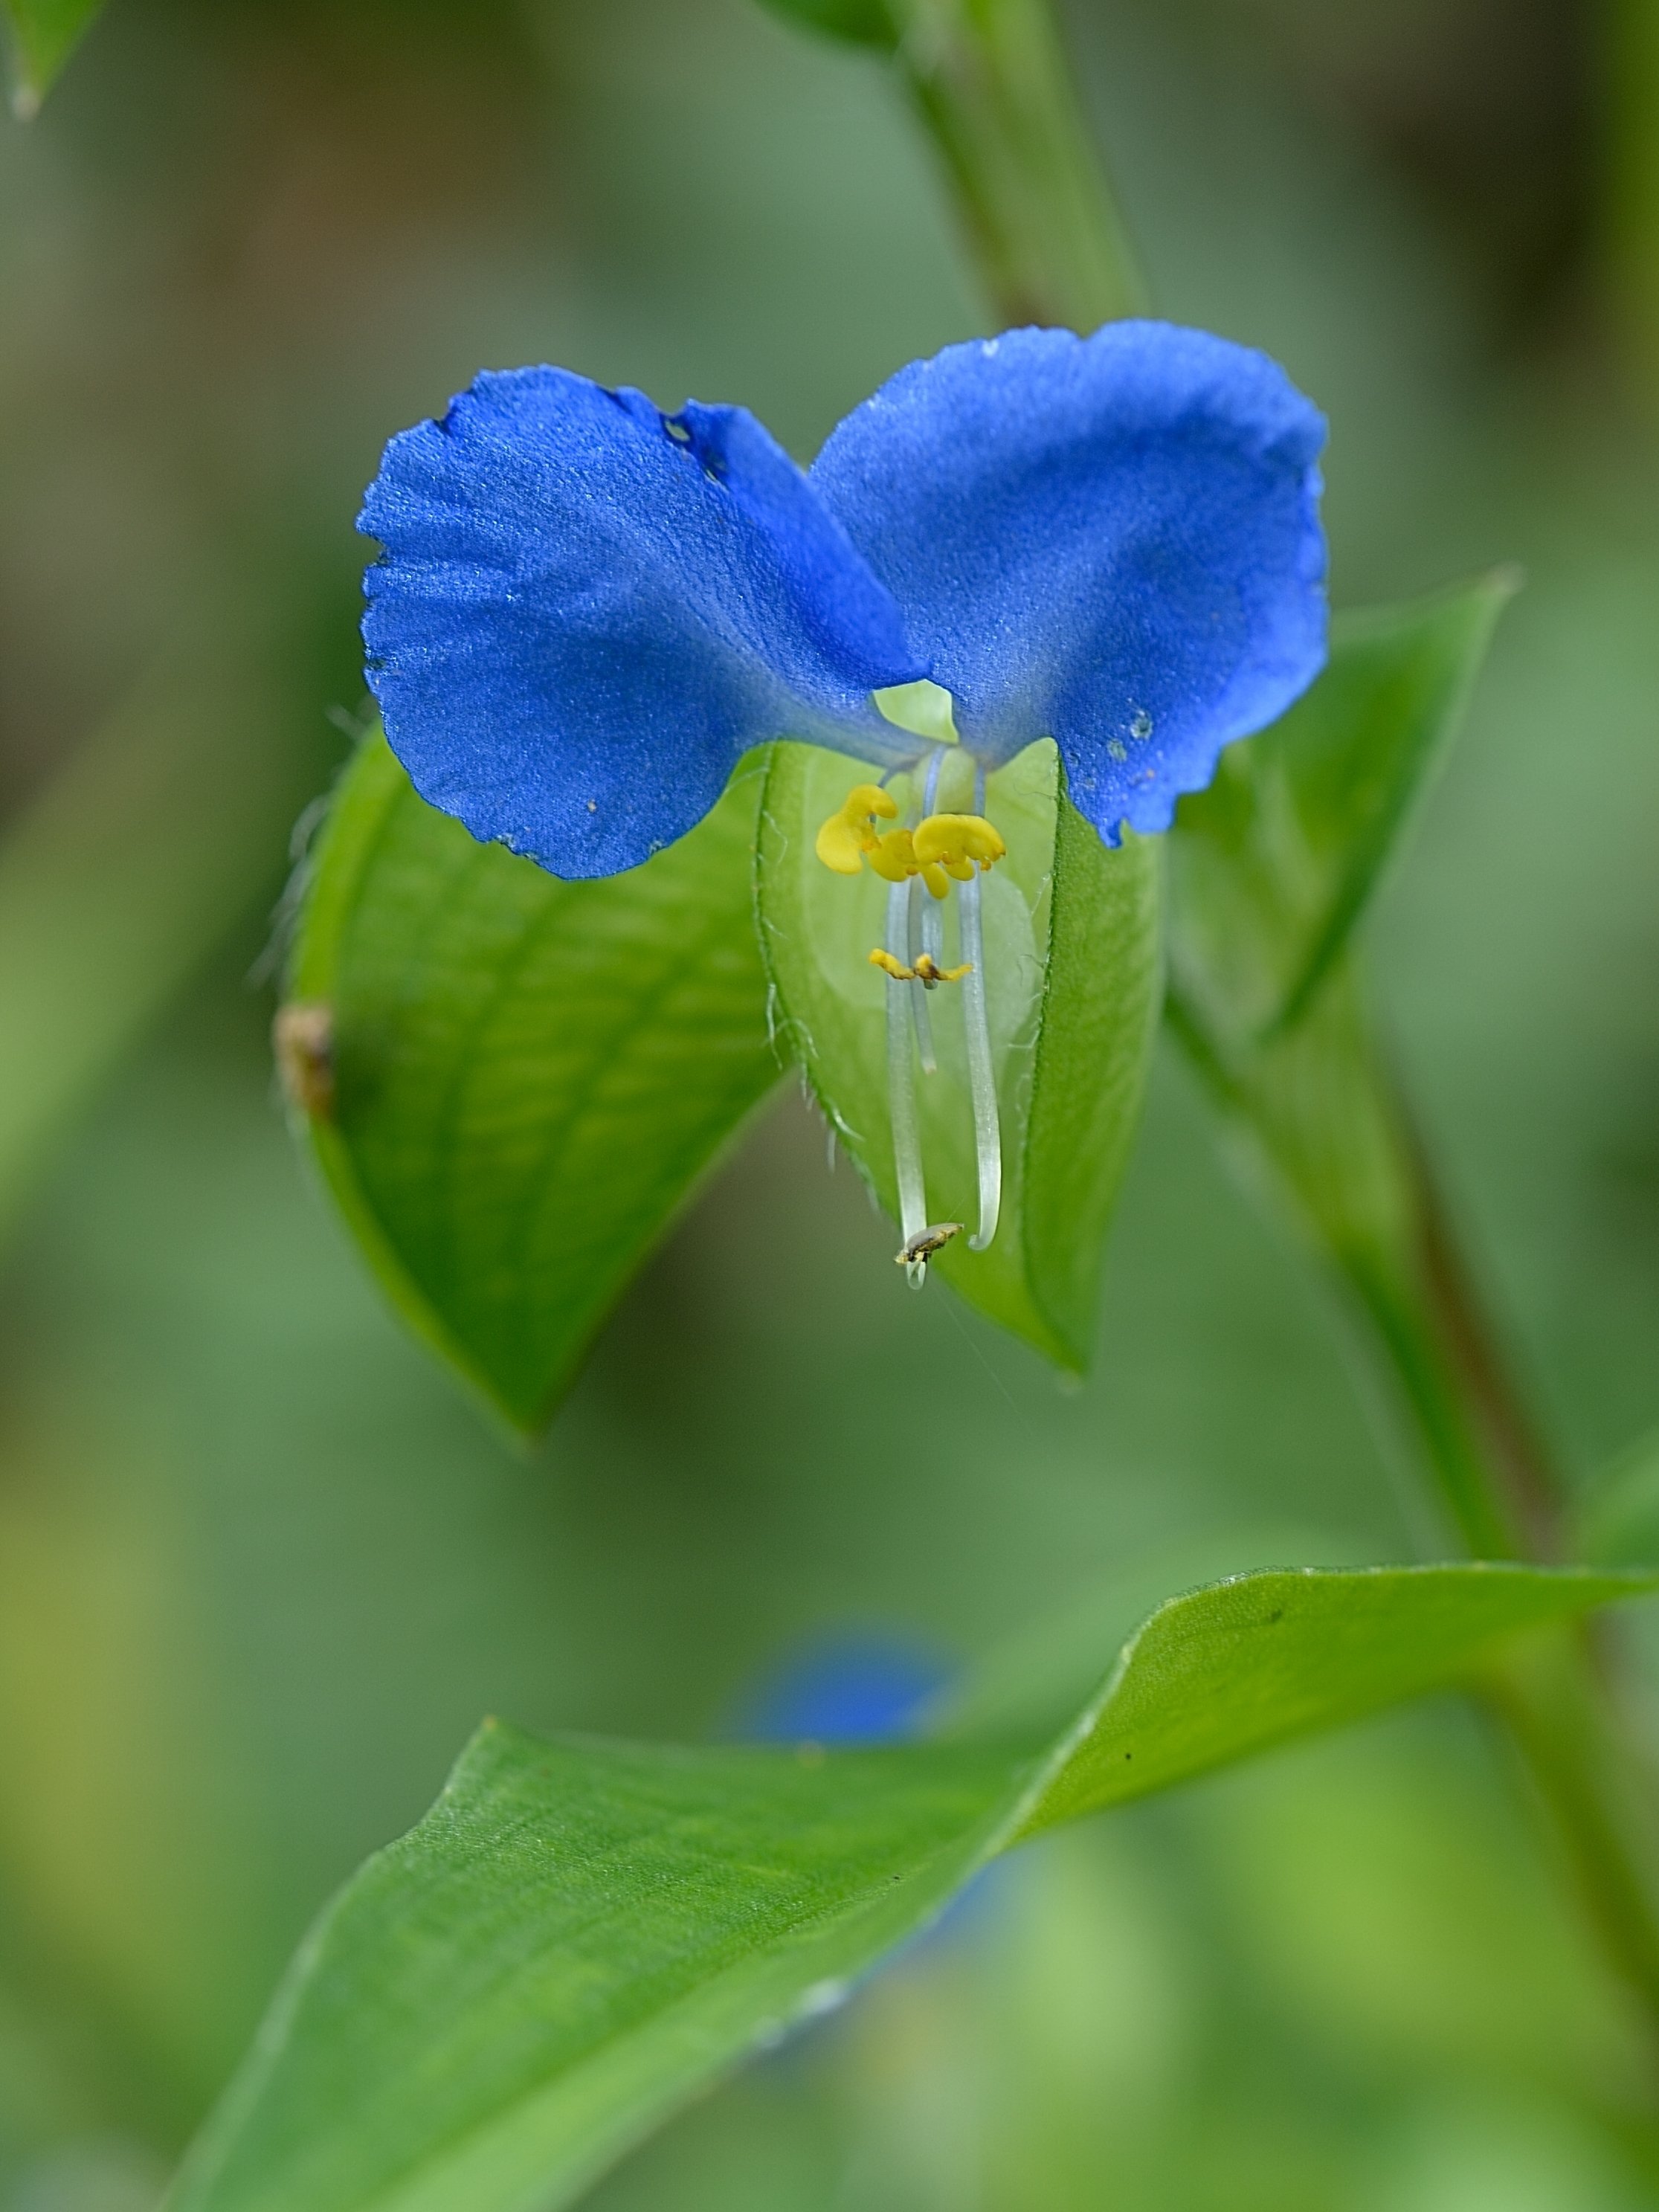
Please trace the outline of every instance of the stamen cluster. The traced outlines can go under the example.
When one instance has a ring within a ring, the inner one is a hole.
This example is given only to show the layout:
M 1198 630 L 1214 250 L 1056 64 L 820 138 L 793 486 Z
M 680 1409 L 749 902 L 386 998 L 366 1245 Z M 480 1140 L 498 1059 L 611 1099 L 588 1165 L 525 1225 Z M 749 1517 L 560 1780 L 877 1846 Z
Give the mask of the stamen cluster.
M 920 877 L 933 899 L 946 898 L 951 878 L 964 883 L 1006 856 L 1006 845 L 992 823 L 978 814 L 931 812 L 913 830 L 899 826 L 882 833 L 875 828 L 878 819 L 896 821 L 900 809 L 889 793 L 874 783 L 854 786 L 842 807 L 822 824 L 814 844 L 818 860 L 838 873 L 857 876 L 866 860 L 874 872 L 893 884 Z
M 980 877 L 1007 855 L 1004 839 L 982 813 L 933 811 L 947 748 L 934 747 L 921 781 L 922 819 L 913 828 L 900 825 L 898 802 L 878 783 L 860 782 L 819 829 L 814 845 L 818 859 L 836 873 L 856 878 L 866 865 L 888 883 L 886 943 L 870 952 L 870 962 L 888 977 L 887 1009 L 890 1108 L 903 1245 L 898 1255 L 914 1288 L 922 1286 L 930 1257 L 958 1231 L 961 1224 L 928 1224 L 915 1080 L 916 1062 L 926 1077 L 939 1073 L 927 997 L 942 984 L 961 984 L 980 1190 L 980 1221 L 969 1249 L 983 1251 L 995 1235 L 1000 1205 L 1001 1176 L 1000 1121 L 985 992 Z M 945 967 L 943 903 L 954 879 L 960 886 L 961 963 Z M 975 802 L 983 804 L 984 765 L 973 763 Z

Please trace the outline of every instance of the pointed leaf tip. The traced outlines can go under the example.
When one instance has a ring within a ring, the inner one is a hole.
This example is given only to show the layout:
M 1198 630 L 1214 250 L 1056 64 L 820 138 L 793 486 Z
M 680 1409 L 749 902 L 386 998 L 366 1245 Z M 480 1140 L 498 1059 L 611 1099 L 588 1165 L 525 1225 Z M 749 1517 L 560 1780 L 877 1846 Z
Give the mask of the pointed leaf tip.
M 0 0 L 0 9 L 9 32 L 12 83 L 10 103 L 15 115 L 21 121 L 32 120 L 53 83 L 100 9 L 104 0 Z

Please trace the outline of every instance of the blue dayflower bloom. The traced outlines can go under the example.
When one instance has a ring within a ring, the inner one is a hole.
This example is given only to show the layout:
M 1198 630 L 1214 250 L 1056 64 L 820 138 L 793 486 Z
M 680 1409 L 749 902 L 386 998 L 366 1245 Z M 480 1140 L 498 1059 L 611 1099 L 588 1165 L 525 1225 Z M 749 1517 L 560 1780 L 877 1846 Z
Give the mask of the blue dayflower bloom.
M 744 1733 L 762 1741 L 814 1741 L 821 1744 L 866 1745 L 902 1741 L 915 1733 L 928 1701 L 941 1689 L 945 1677 L 939 1664 L 913 1644 L 888 1637 L 845 1635 L 808 1647 L 764 1681 L 746 1712 Z
M 985 769 L 1044 737 L 1058 743 L 1071 799 L 1106 838 L 1168 829 L 1177 797 L 1209 781 L 1222 747 L 1272 721 L 1312 679 L 1324 660 L 1324 544 L 1317 514 L 1322 418 L 1267 356 L 1204 333 L 1146 321 L 1112 323 L 1091 337 L 1036 329 L 956 346 L 903 370 L 843 422 L 805 474 L 744 410 L 688 405 L 678 416 L 554 368 L 483 375 L 446 415 L 392 440 L 359 522 L 386 550 L 367 574 L 368 672 L 390 740 L 422 795 L 471 829 L 572 878 L 620 872 L 685 833 L 714 805 L 738 757 L 759 741 L 791 737 L 838 749 L 888 772 L 919 763 L 932 743 L 886 718 L 872 695 L 927 678 L 951 695 L 957 735 Z M 936 866 L 988 866 L 985 850 L 940 834 Z M 848 817 L 868 851 L 875 815 Z

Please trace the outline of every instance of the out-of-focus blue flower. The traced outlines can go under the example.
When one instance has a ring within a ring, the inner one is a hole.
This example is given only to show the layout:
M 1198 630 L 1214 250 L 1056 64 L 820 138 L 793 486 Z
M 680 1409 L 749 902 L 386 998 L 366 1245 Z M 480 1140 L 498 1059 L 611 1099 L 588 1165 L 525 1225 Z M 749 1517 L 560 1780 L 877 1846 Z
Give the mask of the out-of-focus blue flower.
M 738 757 L 757 742 L 786 736 L 831 746 L 888 770 L 915 765 L 933 742 L 890 720 L 872 695 L 927 678 L 951 695 L 956 735 L 987 769 L 1045 736 L 1059 744 L 1071 799 L 1107 839 L 1168 828 L 1177 795 L 1207 784 L 1221 747 L 1272 720 L 1310 681 L 1324 659 L 1323 543 L 1317 516 L 1322 418 L 1266 356 L 1201 332 L 1146 321 L 1110 324 L 1090 337 L 1032 329 L 954 347 L 902 370 L 842 423 L 805 475 L 744 410 L 689 404 L 678 416 L 554 368 L 482 375 L 446 414 L 392 439 L 359 522 L 386 550 L 367 574 L 369 677 L 392 745 L 429 801 L 563 877 L 623 871 L 685 833 L 714 805 Z
M 942 1686 L 943 1671 L 911 1644 L 885 1638 L 847 1636 L 828 1641 L 799 1655 L 763 1683 L 742 1717 L 741 1734 L 763 1741 L 815 1742 L 825 1745 L 872 1744 L 901 1740 L 913 1733 L 928 1699 Z

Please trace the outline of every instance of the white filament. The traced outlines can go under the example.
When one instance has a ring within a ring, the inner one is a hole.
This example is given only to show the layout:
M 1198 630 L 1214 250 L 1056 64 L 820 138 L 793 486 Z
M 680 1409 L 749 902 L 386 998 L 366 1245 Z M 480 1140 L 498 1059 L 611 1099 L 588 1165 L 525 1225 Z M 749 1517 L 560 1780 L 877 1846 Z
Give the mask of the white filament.
M 976 869 L 972 878 L 961 884 L 961 954 L 969 970 L 963 981 L 964 1019 L 978 1169 L 979 1218 L 977 1231 L 969 1240 L 969 1249 L 984 1250 L 994 1239 L 1000 1216 L 1002 1175 L 999 1117 L 986 997 L 980 872 Z M 985 802 L 983 769 L 976 771 L 975 811 L 982 815 Z
M 943 965 L 944 942 L 942 911 L 919 878 L 911 879 L 907 963 L 915 968 L 920 954 L 927 953 L 937 965 Z M 909 986 L 918 1054 L 924 1073 L 931 1075 L 938 1072 L 927 988 L 919 981 Z M 945 748 L 935 745 L 928 759 L 920 816 L 924 820 L 935 811 L 940 770 L 945 754 Z
M 887 978 L 886 1008 L 890 1109 L 902 1240 L 907 1248 L 927 1224 L 926 1198 L 916 1103 L 909 994 L 921 987 Z M 887 904 L 886 936 L 888 951 L 902 963 L 908 952 L 910 884 L 908 881 L 890 885 Z M 911 1287 L 920 1289 L 926 1280 L 926 1261 L 915 1261 L 908 1269 Z
M 907 951 L 903 957 L 914 969 L 921 952 L 927 949 L 928 910 L 935 903 L 928 897 L 920 879 L 912 878 L 907 886 Z M 927 991 L 919 981 L 902 987 L 909 992 L 918 1055 L 924 1074 L 935 1075 L 938 1068 Z
M 944 904 L 926 894 L 921 898 L 921 948 L 938 965 L 944 965 Z M 921 816 L 925 820 L 935 811 L 940 773 L 945 757 L 945 748 L 936 746 L 928 760 Z

